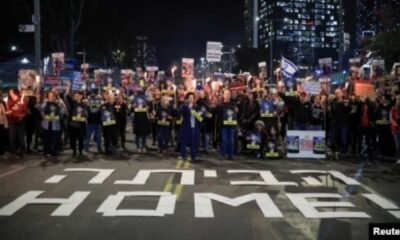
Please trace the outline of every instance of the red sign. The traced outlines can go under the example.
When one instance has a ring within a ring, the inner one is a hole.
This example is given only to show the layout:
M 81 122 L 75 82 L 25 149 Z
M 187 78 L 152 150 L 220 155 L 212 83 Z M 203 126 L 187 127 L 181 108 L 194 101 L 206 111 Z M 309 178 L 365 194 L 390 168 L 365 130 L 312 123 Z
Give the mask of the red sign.
M 44 79 L 45 86 L 46 85 L 55 86 L 60 85 L 60 81 L 57 75 L 46 75 Z
M 373 84 L 369 81 L 368 80 L 366 81 L 361 80 L 359 81 L 355 81 L 354 85 L 355 87 L 355 95 L 360 97 L 365 96 L 369 96 L 373 94 L 374 92 L 374 88 Z

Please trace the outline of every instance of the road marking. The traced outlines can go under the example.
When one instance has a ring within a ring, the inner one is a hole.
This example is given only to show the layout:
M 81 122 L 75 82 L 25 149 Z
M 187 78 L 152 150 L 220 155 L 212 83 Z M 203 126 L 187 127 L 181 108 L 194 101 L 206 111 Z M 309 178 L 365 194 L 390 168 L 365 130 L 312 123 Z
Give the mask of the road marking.
M 25 168 L 34 166 L 39 164 L 43 162 L 41 161 L 37 162 L 35 162 L 26 166 L 21 166 L 13 170 L 11 170 L 0 175 L 0 178 L 2 178 L 18 172 L 24 170 Z
M 176 195 L 177 199 L 178 201 L 180 197 L 183 189 L 183 185 L 181 184 L 177 184 L 175 187 L 174 194 Z M 187 169 L 188 168 L 189 168 L 191 164 L 190 159 L 189 161 L 185 161 L 183 168 Z
M 167 181 L 165 186 L 164 187 L 163 192 L 168 192 L 173 188 L 173 184 L 172 182 L 174 178 L 175 174 L 174 174 L 170 176 Z M 175 166 L 176 169 L 182 168 L 181 167 L 183 163 L 183 160 L 178 160 Z

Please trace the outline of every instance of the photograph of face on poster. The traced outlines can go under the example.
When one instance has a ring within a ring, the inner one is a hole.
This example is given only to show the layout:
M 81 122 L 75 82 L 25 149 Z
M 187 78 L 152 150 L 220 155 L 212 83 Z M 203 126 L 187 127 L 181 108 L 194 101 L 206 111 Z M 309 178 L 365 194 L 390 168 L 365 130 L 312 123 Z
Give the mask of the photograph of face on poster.
M 98 86 L 100 85 L 107 86 L 111 86 L 113 85 L 112 70 L 108 69 L 98 69 L 94 71 L 95 84 Z
M 38 75 L 36 70 L 25 69 L 21 69 L 18 73 L 18 89 L 21 91 L 27 91 L 32 92 L 34 88 L 35 84 L 36 76 Z M 27 95 L 29 95 L 29 93 L 24 94 Z
M 121 72 L 121 84 L 124 88 L 128 88 L 128 87 L 131 83 L 133 80 L 133 74 L 134 74 L 133 70 L 129 69 L 122 69 Z
M 193 78 L 194 76 L 194 59 L 188 58 L 183 58 L 182 61 L 182 78 Z

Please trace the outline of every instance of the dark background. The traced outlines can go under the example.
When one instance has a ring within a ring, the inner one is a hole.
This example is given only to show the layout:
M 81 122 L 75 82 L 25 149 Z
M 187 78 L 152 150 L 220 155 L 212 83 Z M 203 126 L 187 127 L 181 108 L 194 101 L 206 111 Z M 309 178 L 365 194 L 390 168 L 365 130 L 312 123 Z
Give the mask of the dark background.
M 189 57 L 198 58 L 205 55 L 207 41 L 220 41 L 233 46 L 241 43 L 244 29 L 243 15 L 244 1 L 236 0 L 167 1 L 162 0 L 132 1 L 114 0 L 86 0 L 83 10 L 81 23 L 75 37 L 76 43 L 74 52 L 86 49 L 88 62 L 101 62 L 105 56 L 109 56 L 111 51 L 118 48 L 127 49 L 133 44 L 137 36 L 147 36 L 150 44 L 156 47 L 156 54 L 160 67 L 165 68 L 175 61 L 179 61 L 183 57 Z M 33 54 L 33 33 L 18 33 L 18 24 L 30 24 L 33 11 L 33 0 L 15 0 L 2 2 L 0 14 L 2 34 L 0 36 L 0 60 L 6 60 L 10 55 L 10 45 L 17 45 L 20 54 Z M 62 51 L 68 46 L 69 32 L 69 16 L 76 16 L 75 12 L 69 15 L 71 3 L 75 10 L 79 4 L 80 0 L 41 0 L 42 29 L 42 49 L 43 55 L 56 51 Z

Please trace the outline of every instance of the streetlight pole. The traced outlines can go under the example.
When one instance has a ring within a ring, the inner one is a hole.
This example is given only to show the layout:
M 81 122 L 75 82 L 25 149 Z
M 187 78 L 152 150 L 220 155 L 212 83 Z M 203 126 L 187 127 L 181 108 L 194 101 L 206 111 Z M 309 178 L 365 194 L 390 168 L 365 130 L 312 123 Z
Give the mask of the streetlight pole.
M 338 61 L 338 65 L 339 63 L 338 69 L 340 73 L 342 72 L 343 58 L 343 52 L 344 48 L 343 43 L 344 39 L 343 28 L 343 0 L 340 0 L 339 13 L 339 42 Z
M 34 40 L 35 52 L 35 66 L 39 73 L 41 72 L 41 27 L 40 8 L 40 0 L 34 0 L 34 19 L 35 31 L 34 36 L 35 42 Z
M 253 48 L 257 49 L 258 47 L 258 23 L 259 19 L 258 14 L 258 0 L 253 0 Z

